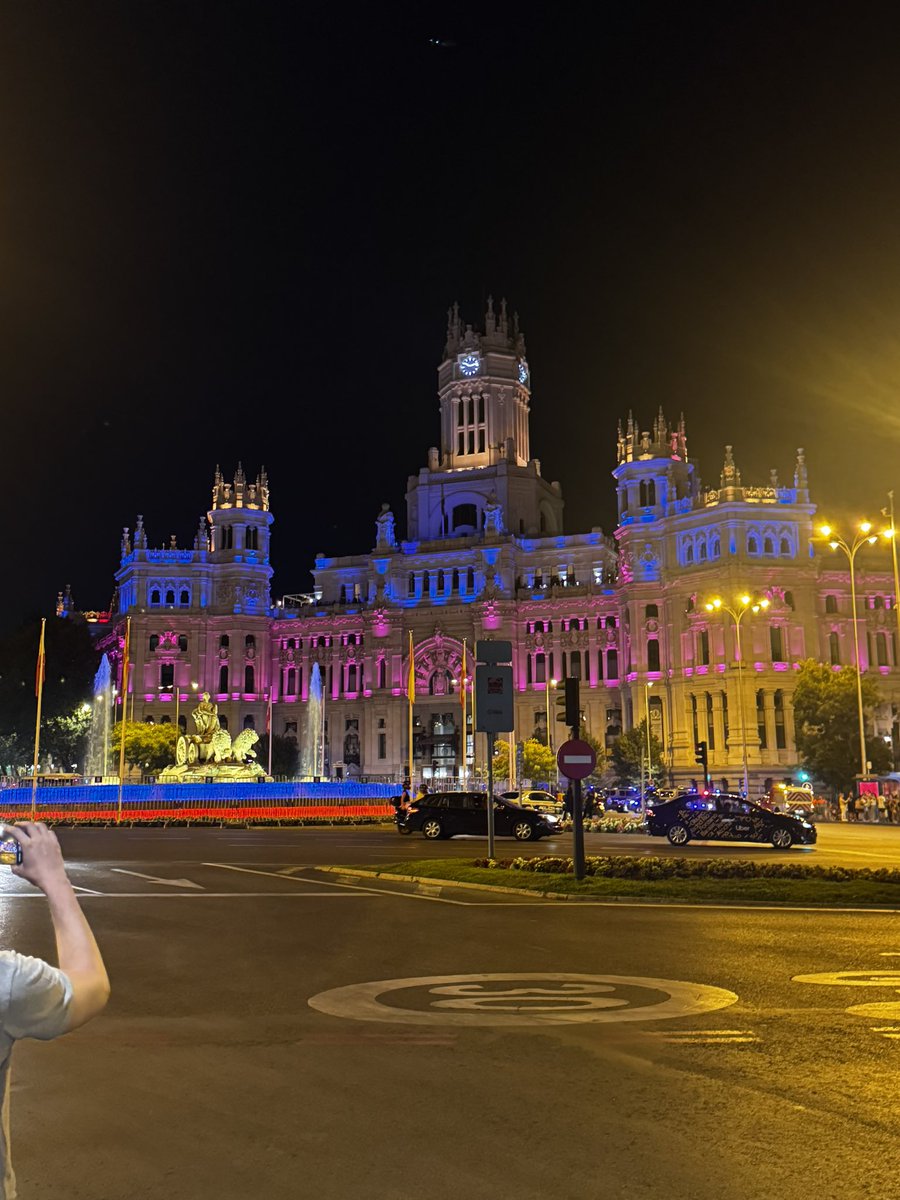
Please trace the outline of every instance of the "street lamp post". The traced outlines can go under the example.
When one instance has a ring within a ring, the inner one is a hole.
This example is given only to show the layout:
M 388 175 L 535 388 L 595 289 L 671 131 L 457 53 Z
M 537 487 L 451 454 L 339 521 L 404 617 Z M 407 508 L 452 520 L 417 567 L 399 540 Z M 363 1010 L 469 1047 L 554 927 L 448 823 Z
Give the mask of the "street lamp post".
M 558 685 L 558 681 L 553 677 L 547 681 L 545 688 L 546 721 L 547 729 L 547 744 L 549 750 L 553 751 L 553 743 L 550 718 L 550 692 L 551 688 L 555 689 Z
M 757 613 L 768 608 L 770 601 L 766 598 L 754 599 L 749 595 L 743 594 L 738 597 L 738 608 L 726 604 L 717 596 L 705 605 L 706 611 L 727 613 L 731 617 L 735 631 L 735 647 L 738 665 L 738 702 L 741 732 L 744 796 L 749 797 L 748 753 L 743 680 L 743 657 L 741 633 L 741 621 L 748 612 Z
M 841 549 L 848 559 L 850 575 L 853 635 L 856 672 L 860 759 L 860 775 L 862 779 L 868 774 L 866 751 L 860 655 L 855 580 L 855 563 L 856 555 L 863 545 L 870 545 L 877 542 L 877 535 L 873 534 L 871 522 L 863 521 L 859 525 L 852 543 L 849 543 L 826 524 L 820 527 L 820 532 L 833 550 Z
M 653 685 L 653 681 L 646 679 L 645 684 L 646 731 L 647 753 L 647 785 L 649 789 L 652 785 L 652 767 L 651 744 L 650 707 L 650 689 Z M 645 807 L 644 802 L 642 797 L 642 811 Z

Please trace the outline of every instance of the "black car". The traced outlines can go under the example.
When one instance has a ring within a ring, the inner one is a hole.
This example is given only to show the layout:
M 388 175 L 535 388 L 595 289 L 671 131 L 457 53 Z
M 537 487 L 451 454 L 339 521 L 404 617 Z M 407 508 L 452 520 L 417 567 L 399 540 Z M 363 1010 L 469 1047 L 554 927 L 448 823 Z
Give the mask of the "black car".
M 487 836 L 487 795 L 482 792 L 449 792 L 429 794 L 397 812 L 398 831 L 404 834 L 420 831 L 425 838 L 432 840 L 466 834 Z M 534 840 L 550 835 L 557 831 L 557 820 L 551 816 L 527 810 L 508 800 L 494 797 L 494 831 L 497 836 L 511 836 L 521 841 Z
M 737 795 L 688 793 L 657 805 L 648 812 L 647 825 L 650 835 L 666 836 L 673 846 L 684 846 L 692 839 L 769 843 L 777 849 L 784 850 L 795 844 L 814 844 L 818 838 L 815 827 L 807 821 L 784 814 L 771 812 Z

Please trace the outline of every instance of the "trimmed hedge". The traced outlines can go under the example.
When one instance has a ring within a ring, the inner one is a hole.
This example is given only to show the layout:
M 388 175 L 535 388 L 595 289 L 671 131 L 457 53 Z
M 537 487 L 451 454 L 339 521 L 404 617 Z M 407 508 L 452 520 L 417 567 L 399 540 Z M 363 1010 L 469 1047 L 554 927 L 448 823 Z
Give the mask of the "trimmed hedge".
M 718 859 L 690 859 L 674 857 L 589 856 L 585 863 L 585 873 L 589 876 L 641 880 L 668 879 L 773 879 L 826 880 L 834 882 L 867 881 L 900 885 L 900 869 L 863 867 L 859 868 L 782 863 L 763 863 L 746 860 Z M 547 874 L 574 874 L 573 858 L 556 856 L 535 856 L 530 858 L 494 859 L 474 859 L 473 866 L 488 869 L 508 869 Z

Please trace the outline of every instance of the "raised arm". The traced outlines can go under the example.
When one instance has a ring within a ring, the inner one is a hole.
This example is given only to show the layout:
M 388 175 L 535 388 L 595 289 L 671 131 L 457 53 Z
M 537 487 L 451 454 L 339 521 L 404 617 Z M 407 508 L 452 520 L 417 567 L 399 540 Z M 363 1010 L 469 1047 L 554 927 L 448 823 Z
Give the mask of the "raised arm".
M 61 850 L 55 834 L 42 823 L 23 822 L 13 826 L 5 826 L 5 833 L 15 838 L 22 846 L 22 864 L 12 868 L 13 873 L 37 886 L 46 894 L 55 931 L 59 966 L 69 979 L 72 987 L 72 996 L 65 1032 L 70 1031 L 84 1024 L 102 1011 L 110 995 L 110 985 L 105 966 L 94 936 L 67 877 Z

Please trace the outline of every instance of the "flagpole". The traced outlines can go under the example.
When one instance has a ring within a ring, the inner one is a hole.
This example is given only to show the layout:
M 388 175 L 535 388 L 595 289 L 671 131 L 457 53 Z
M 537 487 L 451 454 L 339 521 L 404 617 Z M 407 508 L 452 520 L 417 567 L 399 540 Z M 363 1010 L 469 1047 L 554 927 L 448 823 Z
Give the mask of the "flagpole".
M 117 823 L 121 823 L 123 800 L 123 783 L 125 756 L 125 740 L 127 721 L 128 683 L 130 644 L 130 615 L 126 619 L 126 626 L 122 665 L 122 676 L 121 689 L 123 709 L 120 725 L 120 740 L 118 784 Z
M 45 634 L 46 618 L 41 618 L 41 625 L 36 676 L 36 695 L 37 699 L 33 765 L 31 809 L 31 818 L 33 822 L 36 817 L 36 792 L 38 771 L 41 715 L 43 686 L 45 671 Z
M 270 685 L 267 714 L 268 736 L 268 775 L 272 776 L 273 735 L 272 707 L 273 703 L 272 689 Z
M 407 690 L 408 704 L 408 778 L 411 790 L 413 783 L 413 714 L 415 696 L 415 679 L 413 635 L 411 629 L 408 636 L 409 652 L 409 665 Z
M 463 638 L 463 646 L 461 680 L 462 733 L 461 745 L 462 749 L 462 777 L 463 789 L 467 787 L 467 764 L 468 755 L 467 730 L 467 639 Z

